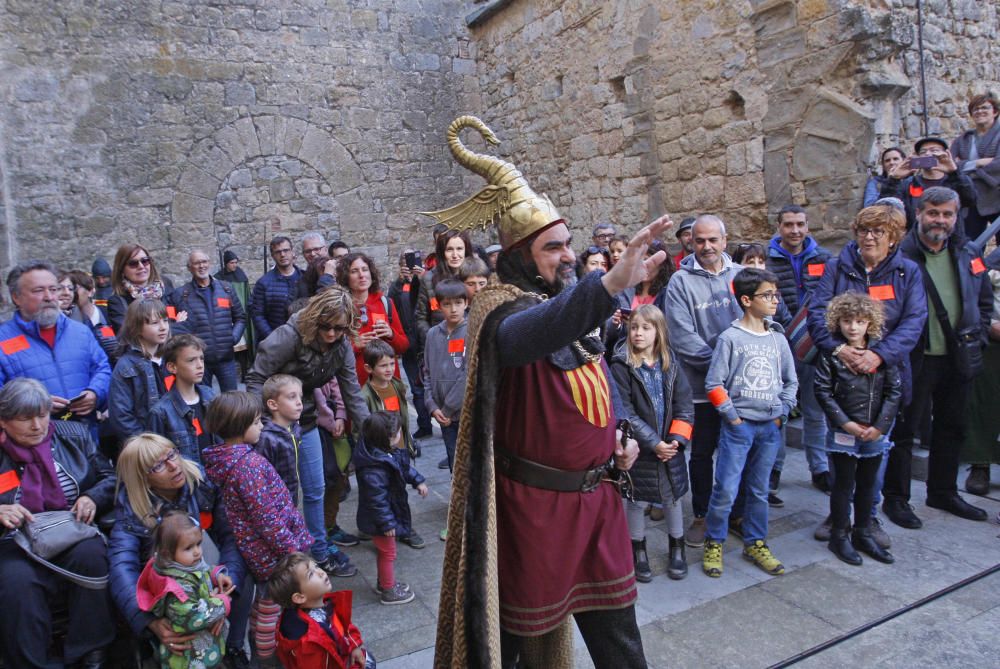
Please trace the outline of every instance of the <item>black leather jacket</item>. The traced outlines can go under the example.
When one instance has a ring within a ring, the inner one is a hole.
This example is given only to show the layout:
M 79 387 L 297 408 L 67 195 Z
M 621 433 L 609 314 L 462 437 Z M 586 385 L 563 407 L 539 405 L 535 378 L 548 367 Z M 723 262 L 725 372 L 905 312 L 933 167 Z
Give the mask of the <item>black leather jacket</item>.
M 97 507 L 97 517 L 111 509 L 113 504 L 116 478 L 111 464 L 97 449 L 86 424 L 72 421 L 54 421 L 56 429 L 51 446 L 53 458 L 78 485 L 80 496 L 86 495 L 92 499 Z M 6 452 L 0 451 L 0 476 L 15 469 L 20 477 L 23 467 L 17 466 Z M 16 487 L 0 494 L 0 504 L 5 505 L 14 504 L 18 491 Z
M 865 426 L 872 425 L 887 435 L 900 409 L 902 394 L 902 383 L 897 366 L 882 365 L 873 374 L 856 374 L 850 371 L 841 360 L 830 353 L 822 353 L 819 357 L 815 378 L 815 395 L 832 425 L 837 428 L 842 428 L 844 424 L 853 421 Z

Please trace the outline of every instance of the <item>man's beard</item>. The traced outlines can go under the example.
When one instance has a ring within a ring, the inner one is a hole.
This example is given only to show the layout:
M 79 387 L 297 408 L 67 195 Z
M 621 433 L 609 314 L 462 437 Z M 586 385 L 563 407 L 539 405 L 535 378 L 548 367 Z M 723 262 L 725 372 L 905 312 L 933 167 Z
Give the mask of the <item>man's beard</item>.
M 530 257 L 529 253 L 523 249 L 517 249 L 510 252 L 505 251 L 500 253 L 497 263 L 497 274 L 504 283 L 508 283 L 528 292 L 542 293 L 552 298 L 564 289 L 574 286 L 577 282 L 574 263 L 561 263 L 556 270 L 556 275 L 553 282 L 548 282 L 541 276 L 535 263 Z
M 943 242 L 950 238 L 952 232 L 946 227 L 934 224 L 935 225 L 927 224 L 929 225 L 920 224 L 920 231 L 923 236 L 928 239 L 935 242 Z
M 56 305 L 44 305 L 38 312 L 33 320 L 41 327 L 46 328 L 55 325 L 60 315 L 60 308 Z

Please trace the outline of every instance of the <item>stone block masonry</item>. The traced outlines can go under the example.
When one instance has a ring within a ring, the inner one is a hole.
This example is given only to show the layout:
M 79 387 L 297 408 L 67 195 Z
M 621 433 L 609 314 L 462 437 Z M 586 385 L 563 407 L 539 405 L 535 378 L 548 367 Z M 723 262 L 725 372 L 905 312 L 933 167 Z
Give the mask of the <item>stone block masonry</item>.
M 139 240 L 176 279 L 191 247 L 237 250 L 251 278 L 261 274 L 269 236 L 316 229 L 372 253 L 383 268 L 407 245 L 429 250 L 429 221 L 414 212 L 450 207 L 482 184 L 451 160 L 443 131 L 458 114 L 476 113 L 495 129 L 502 143 L 494 152 L 518 165 L 537 191 L 549 194 L 582 240 L 599 220 L 611 220 L 630 232 L 662 211 L 680 217 L 709 210 L 721 214 L 735 239 L 764 239 L 773 232 L 773 212 L 790 201 L 807 207 L 815 234 L 825 243 L 840 243 L 859 204 L 867 169 L 882 146 L 910 143 L 922 132 L 914 0 L 750 0 L 746 2 L 531 0 L 178 0 L 122 3 L 10 0 L 0 5 L 0 273 L 16 261 L 41 256 L 67 267 L 87 268 L 98 253 L 110 259 L 119 243 Z M 968 0 L 925 1 L 924 53 L 930 132 L 952 137 L 966 125 L 965 102 L 971 92 L 1000 87 L 997 3 Z M 463 17 L 489 5 L 470 29 Z M 463 139 L 475 150 L 488 150 L 469 132 Z
M 429 220 L 414 213 L 450 205 L 461 192 L 462 172 L 445 148 L 443 132 L 454 116 L 479 109 L 475 62 L 464 23 L 465 5 L 457 0 L 273 0 L 70 3 L 54 0 L 16 0 L 0 6 L 2 74 L 0 78 L 0 178 L 1 272 L 18 260 L 42 256 L 62 266 L 88 269 L 95 254 L 111 259 L 120 242 L 144 243 L 167 273 L 183 279 L 187 251 L 201 246 L 215 259 L 224 248 L 236 249 L 252 279 L 261 273 L 267 240 L 274 234 L 288 234 L 297 244 L 302 231 L 315 230 L 369 252 L 384 266 L 407 245 L 430 250 Z

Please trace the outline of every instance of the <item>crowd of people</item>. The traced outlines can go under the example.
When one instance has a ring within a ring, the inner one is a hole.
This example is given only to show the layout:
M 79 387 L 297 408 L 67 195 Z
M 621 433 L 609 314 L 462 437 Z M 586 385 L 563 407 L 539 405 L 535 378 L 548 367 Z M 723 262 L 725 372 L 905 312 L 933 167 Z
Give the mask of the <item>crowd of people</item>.
M 647 520 L 666 519 L 669 579 L 688 576 L 687 547 L 701 548 L 704 574 L 723 576 L 723 545 L 731 533 L 743 546 L 742 556 L 772 576 L 785 570 L 768 545 L 768 508 L 779 507 L 787 421 L 799 415 L 812 486 L 830 495 L 829 515 L 814 533 L 842 561 L 895 561 L 878 511 L 901 528 L 922 527 L 911 503 L 911 455 L 917 442 L 929 449 L 926 505 L 969 520 L 986 521 L 987 513 L 958 494 L 961 461 L 969 462 L 968 493 L 987 494 L 1000 421 L 993 407 L 1000 365 L 1000 251 L 984 254 L 983 232 L 1000 209 L 998 101 L 979 95 L 968 105 L 974 127 L 952 143 L 926 136 L 910 154 L 888 147 L 851 228 L 852 240 L 836 254 L 811 237 L 807 210 L 792 203 L 779 209 L 771 240 L 730 245 L 724 220 L 710 213 L 682 220 L 666 243 L 667 217 L 631 238 L 600 222 L 579 254 L 559 218 L 484 248 L 463 231 L 436 226 L 432 250 L 405 248 L 389 279 L 368 255 L 313 231 L 296 241 L 277 235 L 268 242 L 274 266 L 251 286 L 230 249 L 214 276 L 207 251 L 191 249 L 186 267 L 191 279 L 175 287 L 142 243 L 122 244 L 110 264 L 99 257 L 87 273 L 32 260 L 13 267 L 6 281 L 16 312 L 0 328 L 0 594 L 9 608 L 0 621 L 0 648 L 5 667 L 50 667 L 54 651 L 67 666 L 103 667 L 119 626 L 164 667 L 249 666 L 248 650 L 260 665 L 375 667 L 360 630 L 351 623 L 351 599 L 330 581 L 358 574 L 347 549 L 370 539 L 378 552 L 375 590 L 385 606 L 410 603 L 419 587 L 395 576 L 397 542 L 419 550 L 426 545 L 410 513 L 408 487 L 425 497 L 429 488 L 415 464 L 436 423 L 447 453 L 435 466 L 466 478 L 478 461 L 466 446 L 482 428 L 491 433 L 498 495 L 513 501 L 495 510 L 503 532 L 516 532 L 526 506 L 563 511 L 532 491 L 577 493 L 599 518 L 621 516 L 620 529 L 590 543 L 567 527 L 546 529 L 552 546 L 589 545 L 608 610 L 634 601 L 634 583 L 653 580 L 646 542 Z M 575 614 L 589 648 L 644 667 L 634 617 L 615 619 L 622 636 L 598 651 L 609 619 L 563 605 L 550 618 Z M 527 652 L 524 640 L 556 629 L 525 614 L 535 593 L 525 593 L 524 607 L 500 606 L 504 662 Z M 501 587 L 560 553 L 502 553 L 496 566 Z M 619 443 L 608 465 L 574 454 L 574 433 L 586 442 L 594 429 Z M 14 538 L 53 530 L 73 526 L 80 536 L 54 556 Z M 478 531 L 470 515 L 435 531 L 443 542 L 456 527 L 464 551 Z M 355 520 L 338 517 L 353 474 L 359 503 Z M 503 319 L 480 317 L 507 283 L 522 290 L 490 305 Z M 539 292 L 551 299 L 519 312 L 513 305 Z M 551 463 L 551 442 L 562 440 L 566 458 Z M 693 516 L 685 521 L 681 500 L 690 493 Z M 64 626 L 58 650 L 50 643 L 57 625 Z

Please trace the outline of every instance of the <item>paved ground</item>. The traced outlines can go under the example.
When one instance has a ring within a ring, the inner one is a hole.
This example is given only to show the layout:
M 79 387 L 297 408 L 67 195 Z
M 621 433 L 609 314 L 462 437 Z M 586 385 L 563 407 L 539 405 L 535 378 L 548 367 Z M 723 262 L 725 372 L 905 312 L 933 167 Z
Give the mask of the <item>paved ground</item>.
M 811 487 L 803 451 L 789 448 L 780 494 L 787 504 L 772 511 L 769 544 L 788 570 L 784 576 L 770 577 L 740 558 L 738 540 L 726 542 L 724 577 L 712 580 L 700 571 L 701 550 L 688 549 L 690 575 L 677 583 L 665 577 L 666 534 L 663 522 L 649 524 L 648 539 L 654 582 L 640 585 L 637 614 L 650 667 L 768 667 L 904 607 L 1000 562 L 1000 530 L 994 520 L 1000 508 L 1000 467 L 993 467 L 991 498 L 968 498 L 990 511 L 990 523 L 964 521 L 923 505 L 924 485 L 914 481 L 914 507 L 925 524 L 921 531 L 904 530 L 887 522 L 897 563 L 886 566 L 867 559 L 861 568 L 842 564 L 811 533 L 828 511 L 828 497 Z M 427 542 L 423 551 L 400 545 L 396 576 L 409 583 L 418 597 L 406 606 L 381 606 L 371 588 L 375 578 L 375 549 L 369 541 L 348 550 L 361 572 L 336 584 L 355 590 L 355 617 L 382 669 L 423 669 L 431 667 L 444 544 L 437 537 L 445 522 L 450 491 L 450 473 L 436 468 L 445 452 L 438 437 L 424 441 L 424 454 L 416 463 L 432 490 L 426 499 L 410 493 L 415 526 Z M 843 642 L 796 665 L 813 668 L 836 666 L 894 667 L 935 666 L 979 668 L 998 665 L 996 630 L 1000 628 L 1000 576 L 999 572 Z M 342 525 L 353 530 L 356 494 L 342 506 Z M 593 667 L 578 636 L 577 643 L 578 668 Z

